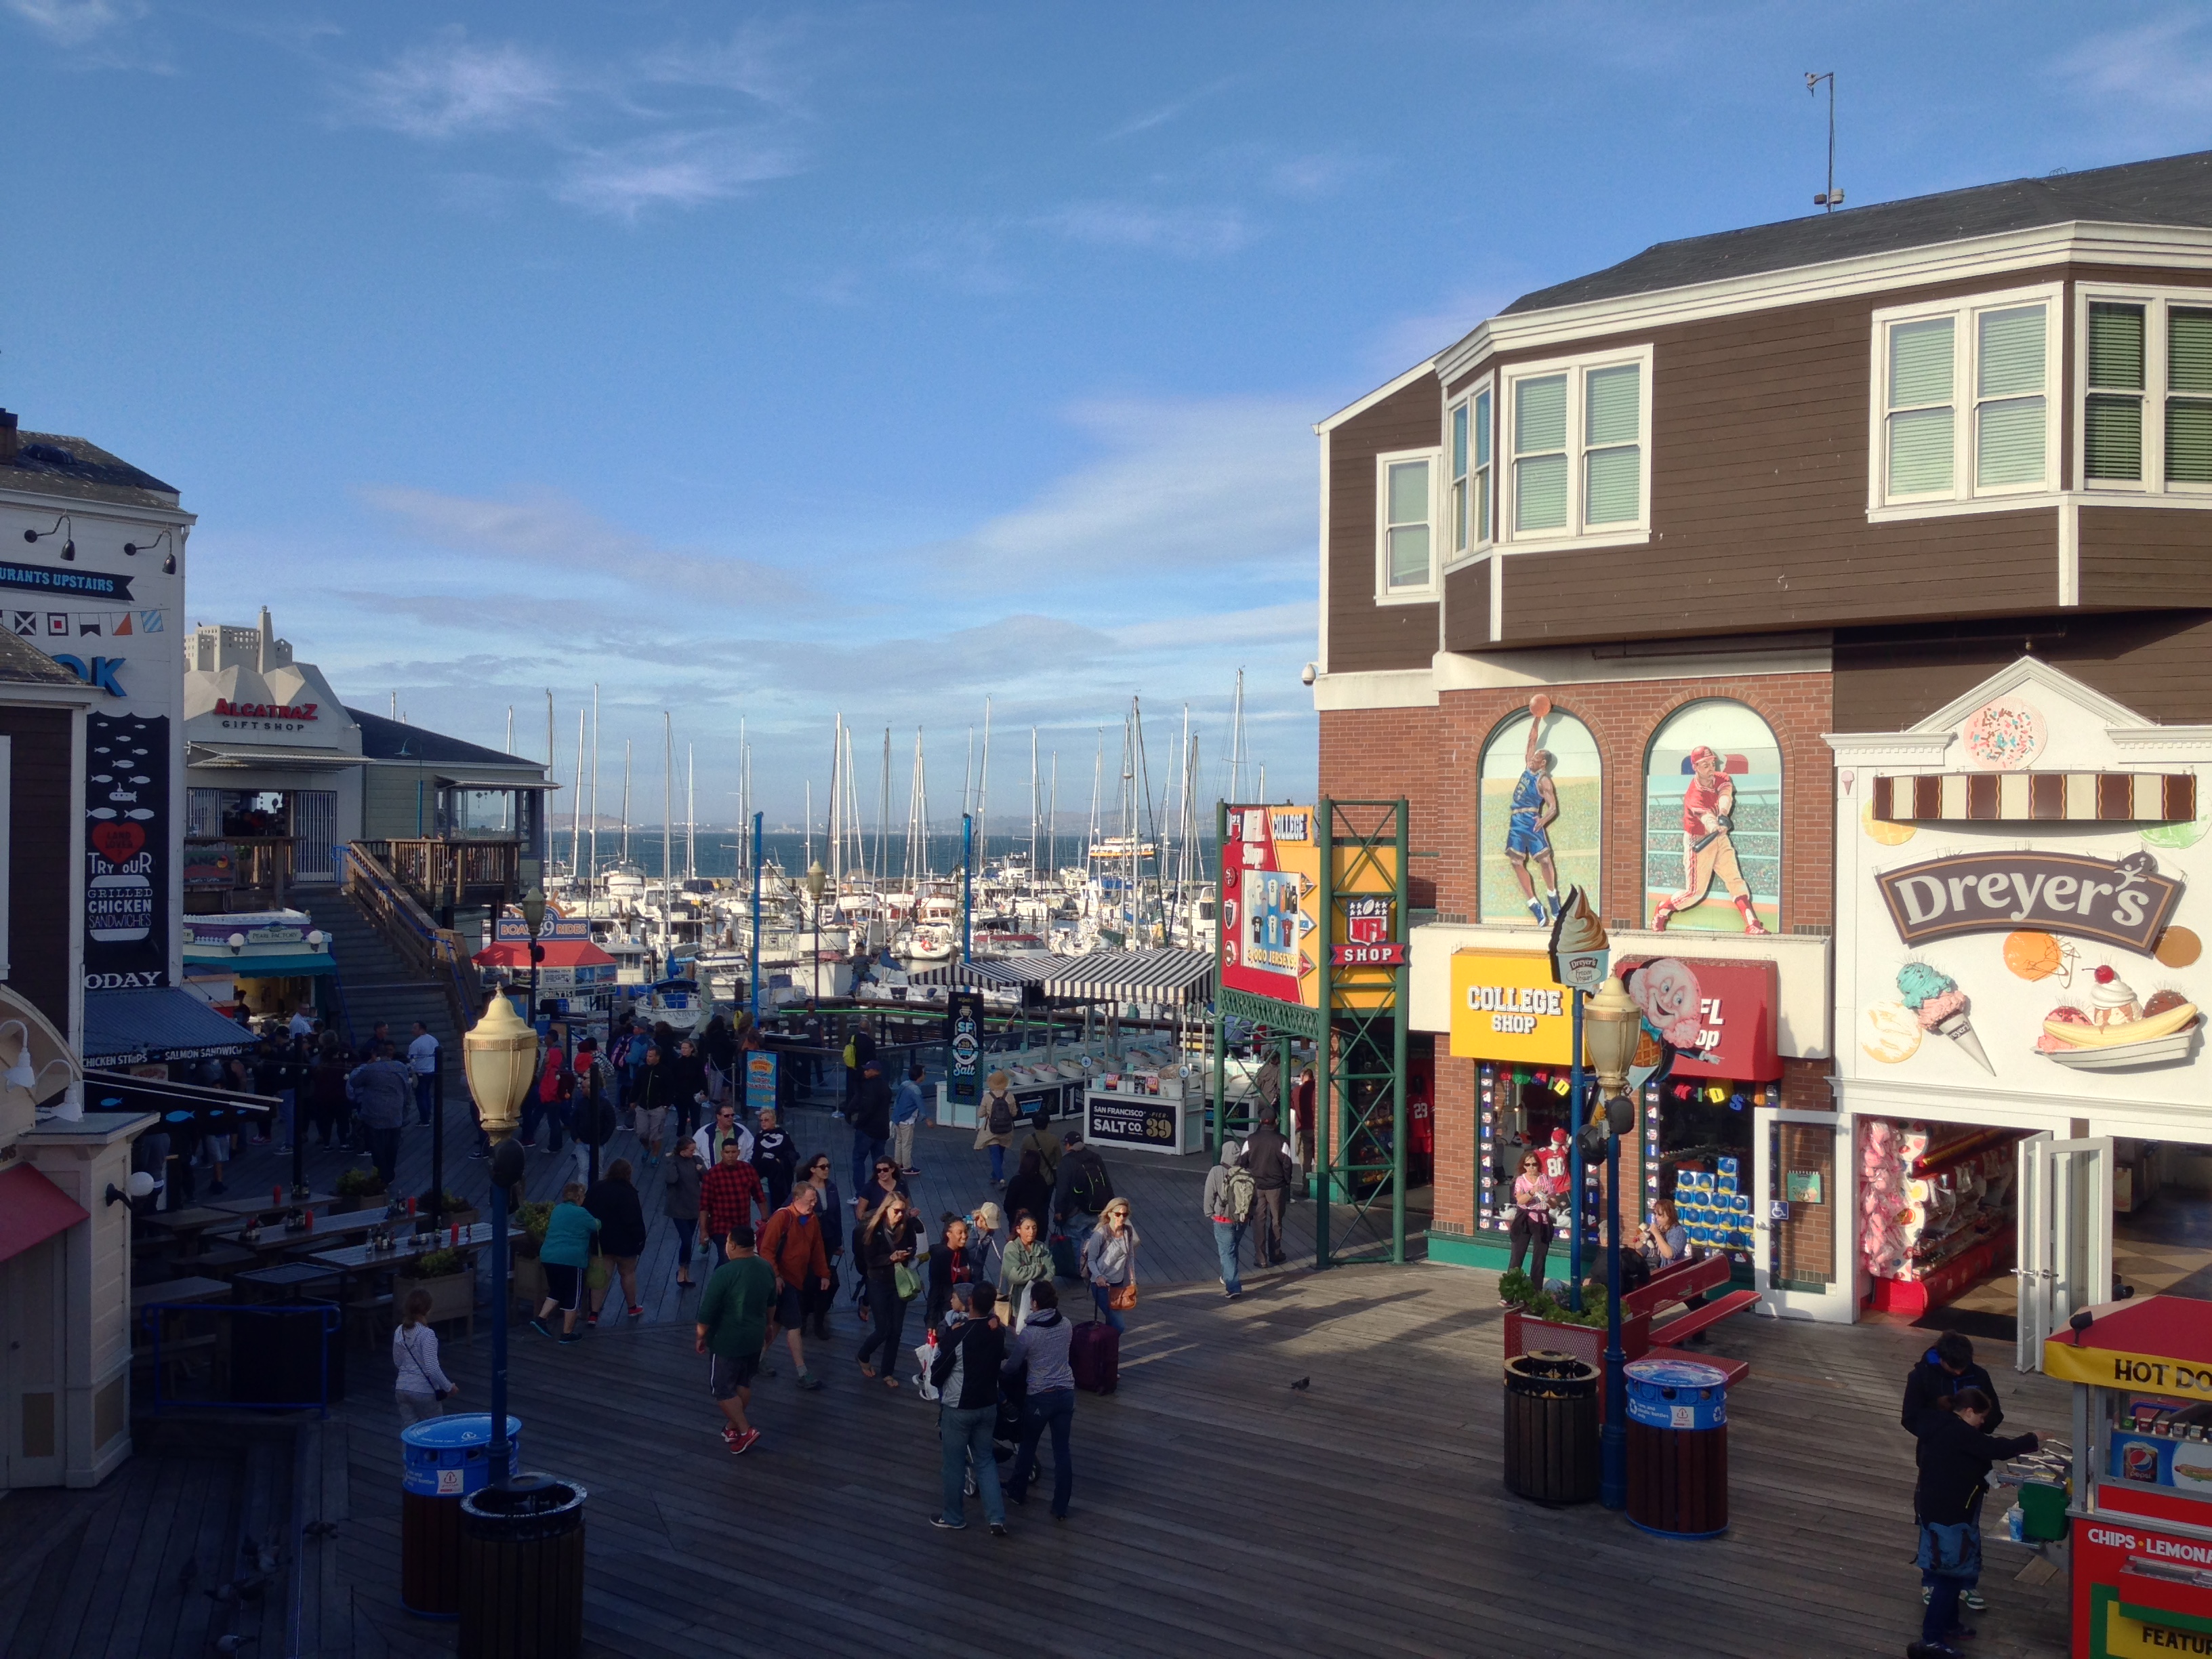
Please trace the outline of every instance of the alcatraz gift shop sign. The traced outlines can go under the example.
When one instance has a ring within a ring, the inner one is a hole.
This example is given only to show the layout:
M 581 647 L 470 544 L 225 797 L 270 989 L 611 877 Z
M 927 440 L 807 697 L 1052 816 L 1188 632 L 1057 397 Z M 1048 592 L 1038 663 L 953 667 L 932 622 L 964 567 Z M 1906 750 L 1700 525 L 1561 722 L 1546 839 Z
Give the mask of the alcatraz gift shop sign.
M 167 984 L 169 951 L 168 718 L 94 714 L 88 715 L 86 932 L 84 985 L 89 990 L 156 988 Z
M 2150 957 L 2182 896 L 2182 883 L 2158 872 L 2153 855 L 2141 851 L 2117 862 L 2072 854 L 2016 850 L 1957 854 L 1879 873 L 1876 879 L 1883 900 L 1901 940 L 1909 945 L 1972 933 L 2024 930 L 2051 932 L 2096 940 Z

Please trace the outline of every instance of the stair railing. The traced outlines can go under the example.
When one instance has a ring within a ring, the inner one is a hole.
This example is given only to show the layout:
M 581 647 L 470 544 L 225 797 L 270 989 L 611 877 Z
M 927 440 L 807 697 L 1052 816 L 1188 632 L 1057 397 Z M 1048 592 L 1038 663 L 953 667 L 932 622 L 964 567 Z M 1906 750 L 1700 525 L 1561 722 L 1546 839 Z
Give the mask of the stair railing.
M 473 992 L 474 968 L 453 930 L 439 927 L 402 881 L 362 842 L 352 842 L 346 848 L 345 884 L 373 924 L 410 970 L 441 990 L 457 1034 L 465 1032 L 472 1021 L 477 999 Z

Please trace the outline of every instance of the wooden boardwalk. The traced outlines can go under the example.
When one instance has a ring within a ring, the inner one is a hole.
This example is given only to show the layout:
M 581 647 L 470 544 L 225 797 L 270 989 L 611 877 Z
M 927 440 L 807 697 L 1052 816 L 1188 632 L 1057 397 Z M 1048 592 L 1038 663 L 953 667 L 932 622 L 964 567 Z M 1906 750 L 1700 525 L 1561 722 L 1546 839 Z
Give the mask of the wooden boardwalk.
M 1501 1488 L 1499 1320 L 1490 1274 L 1420 1265 L 1287 1270 L 1260 1278 L 1232 1304 L 1215 1289 L 1192 1168 L 1139 1164 L 1128 1175 L 1152 1266 L 1124 1349 L 1121 1393 L 1078 1400 L 1073 1516 L 1054 1523 L 1034 1494 L 1006 1540 L 930 1528 L 939 1486 L 933 1407 L 860 1378 L 850 1359 L 860 1328 L 842 1310 L 811 1358 L 830 1387 L 802 1395 L 785 1372 L 755 1392 L 761 1444 L 741 1461 L 723 1449 L 663 1224 L 654 1227 L 645 1319 L 613 1318 L 570 1347 L 514 1329 L 511 1408 L 525 1421 L 525 1463 L 588 1487 L 587 1639 L 594 1656 L 969 1654 L 994 1645 L 1042 1655 L 1513 1655 L 1852 1656 L 1902 1652 L 1920 1613 L 1909 1522 L 1912 1447 L 1894 1421 L 1901 1377 L 1926 1334 L 1734 1319 L 1713 1344 L 1753 1366 L 1731 1402 L 1732 1532 L 1707 1543 L 1654 1539 L 1595 1506 L 1553 1512 L 1510 1498 Z M 383 1356 L 354 1350 L 350 1398 L 326 1421 L 184 1419 L 141 1433 L 139 1455 L 96 1492 L 21 1493 L 0 1502 L 0 1651 L 15 1659 L 202 1652 L 225 1629 L 257 1636 L 252 1652 L 364 1659 L 453 1652 L 454 1632 L 398 1607 L 398 1433 Z M 2015 1578 L 2033 1558 L 1992 1537 L 1977 1652 L 2011 1659 L 2064 1651 L 2063 1582 Z M 261 1604 L 233 1611 L 208 1600 L 246 1536 L 282 1538 L 287 1558 Z M 968 1135 L 932 1131 L 920 1151 L 926 1208 L 974 1202 Z M 1999 1370 L 2014 1423 L 2062 1429 L 2066 1390 Z M 488 1332 L 445 1344 L 464 1410 L 487 1407 Z M 563 1172 L 543 1152 L 532 1156 L 532 1190 L 555 1188 Z M 465 1197 L 482 1189 L 483 1165 L 462 1158 L 450 1183 Z M 301 1534 L 318 1520 L 337 1528 L 325 1543 Z

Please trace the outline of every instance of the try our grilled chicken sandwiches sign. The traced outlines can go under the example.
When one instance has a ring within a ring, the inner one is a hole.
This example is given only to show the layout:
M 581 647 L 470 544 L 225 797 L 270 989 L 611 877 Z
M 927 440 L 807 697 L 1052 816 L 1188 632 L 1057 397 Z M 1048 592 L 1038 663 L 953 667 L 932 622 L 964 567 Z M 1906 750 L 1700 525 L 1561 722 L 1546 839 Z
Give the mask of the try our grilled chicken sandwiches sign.
M 2020 850 L 1966 854 L 1944 857 L 1877 874 L 1876 881 L 1900 939 L 1909 945 L 1971 933 L 2030 929 L 2094 939 L 2149 956 L 2171 918 L 2182 894 L 2182 883 L 2159 872 L 2152 854 L 2139 852 L 2117 862 L 2070 854 Z

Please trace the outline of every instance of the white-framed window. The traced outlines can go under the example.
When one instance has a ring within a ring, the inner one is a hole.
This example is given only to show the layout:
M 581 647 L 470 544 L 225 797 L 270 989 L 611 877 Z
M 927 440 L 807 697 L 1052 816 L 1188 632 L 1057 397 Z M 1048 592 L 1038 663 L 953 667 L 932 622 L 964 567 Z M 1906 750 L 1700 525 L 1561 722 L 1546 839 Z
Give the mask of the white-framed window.
M 1908 515 L 1931 508 L 2047 494 L 2057 488 L 2059 290 L 2054 286 L 1884 309 L 1875 313 L 1869 510 Z
M 1493 424 L 1494 387 L 1487 380 L 1453 404 L 1449 414 L 1447 453 L 1449 478 L 1445 515 L 1449 541 L 1444 559 L 1447 567 L 1487 547 L 1494 538 L 1495 478 Z
M 2162 290 L 2083 285 L 2077 293 L 2077 373 L 2081 386 L 2075 458 L 2083 489 L 2156 494 L 2212 494 L 2212 290 Z
M 1500 544 L 1527 550 L 1558 544 L 1620 544 L 1649 538 L 1651 351 L 1648 346 L 1577 360 L 1519 365 L 1504 372 L 1498 390 L 1498 445 L 1503 476 L 1494 534 Z
M 1438 474 L 1447 462 L 1448 451 L 1430 449 L 1382 453 L 1376 457 L 1376 598 L 1382 603 L 1434 598 L 1439 566 L 1436 530 Z

